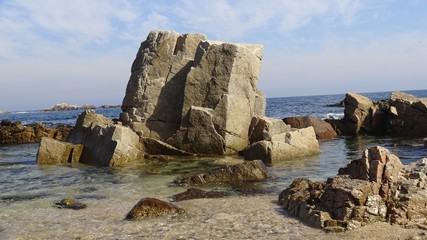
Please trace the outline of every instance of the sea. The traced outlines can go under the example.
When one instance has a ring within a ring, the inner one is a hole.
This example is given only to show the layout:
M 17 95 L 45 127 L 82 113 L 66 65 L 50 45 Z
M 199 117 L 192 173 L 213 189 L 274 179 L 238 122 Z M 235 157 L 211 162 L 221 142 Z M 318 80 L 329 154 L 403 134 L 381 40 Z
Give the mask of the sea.
M 113 236 L 112 238 L 121 239 L 120 233 L 107 232 L 121 221 L 117 216 L 124 216 L 126 209 L 121 209 L 120 214 L 112 205 L 120 205 L 124 202 L 136 202 L 143 197 L 155 197 L 167 200 L 171 195 L 185 191 L 185 187 L 172 185 L 173 180 L 180 176 L 215 168 L 221 163 L 243 161 L 238 156 L 190 158 L 173 161 L 157 160 L 145 160 L 140 163 L 122 168 L 97 167 L 82 164 L 54 165 L 36 165 L 36 159 L 38 144 L 25 144 L 21 145 L 0 145 L 0 239 L 32 239 L 46 238 L 61 239 L 68 235 L 70 239 L 76 239 L 82 236 L 78 230 L 62 229 L 64 222 L 60 220 L 64 210 L 57 209 L 54 204 L 64 198 L 72 198 L 87 204 L 89 210 L 94 205 L 93 211 L 112 211 L 95 219 L 79 216 L 79 226 L 94 224 L 98 226 L 105 225 L 104 233 L 92 236 Z M 312 180 L 324 180 L 337 174 L 339 168 L 343 167 L 351 160 L 358 159 L 366 148 L 378 145 L 386 147 L 392 153 L 398 156 L 405 165 L 427 156 L 427 149 L 422 138 L 403 138 L 359 136 L 357 137 L 338 137 L 332 140 L 319 141 L 321 151 L 319 155 L 274 163 L 268 167 L 269 177 L 265 182 L 228 185 L 202 186 L 207 190 L 216 190 L 227 191 L 235 195 L 278 194 L 296 178 L 306 177 Z M 324 119 L 331 118 L 338 119 L 343 117 L 344 108 L 330 106 L 338 103 L 344 99 L 345 94 L 273 98 L 267 98 L 266 116 L 280 119 L 289 116 L 314 116 Z M 49 127 L 64 124 L 74 125 L 77 117 L 83 110 L 71 110 L 54 112 L 32 111 L 13 112 L 0 115 L 0 119 L 8 119 L 12 121 L 20 121 L 24 124 L 40 122 Z M 121 108 L 111 108 L 94 110 L 110 118 L 118 118 Z M 389 98 L 391 92 L 379 92 L 361 94 L 375 101 Z M 427 90 L 417 90 L 415 91 L 404 91 L 419 97 L 427 97 Z

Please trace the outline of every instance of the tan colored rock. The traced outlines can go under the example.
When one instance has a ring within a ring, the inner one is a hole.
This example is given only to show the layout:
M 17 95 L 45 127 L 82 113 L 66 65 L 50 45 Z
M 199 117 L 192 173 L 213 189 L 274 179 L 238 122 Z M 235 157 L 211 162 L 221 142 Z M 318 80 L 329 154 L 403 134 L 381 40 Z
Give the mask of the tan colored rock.
M 181 34 L 171 31 L 152 31 L 141 45 L 131 69 L 132 74 L 128 83 L 122 106 L 123 111 L 129 114 L 126 118 L 121 118 L 127 122 L 141 122 L 145 124 L 148 131 L 143 132 L 145 137 L 156 137 L 161 140 L 165 140 L 171 136 L 179 127 L 181 120 L 181 113 L 184 96 L 185 79 L 188 72 L 193 64 L 195 53 L 200 41 L 206 40 L 206 36 L 202 34 Z
M 37 155 L 37 161 L 36 159 L 37 164 L 42 164 L 73 163 L 78 163 L 83 150 L 83 145 L 79 144 L 74 144 L 63 142 L 50 138 L 45 137 L 41 140 Z
M 79 162 L 90 164 L 106 166 L 123 166 L 142 159 L 144 154 L 142 144 L 139 140 L 139 136 L 134 131 L 128 127 L 113 124 L 111 120 L 101 115 L 97 114 L 92 110 L 87 110 L 79 115 L 75 126 L 69 136 L 68 141 L 75 144 L 83 144 L 84 148 Z
M 287 117 L 282 120 L 287 124 L 288 124 L 293 128 L 297 128 L 299 129 L 308 127 L 312 126 L 314 129 L 316 136 L 317 139 L 332 139 L 336 137 L 337 135 L 336 131 L 332 128 L 331 124 L 321 119 L 309 116 L 301 116 L 297 117 Z
M 252 118 L 252 121 L 249 130 L 249 139 L 251 144 L 258 141 L 265 140 L 271 140 L 271 138 L 275 135 L 287 132 L 290 132 L 290 126 L 281 120 L 263 116 L 261 117 L 257 116 Z
M 122 106 L 123 112 L 120 117 L 124 124 L 135 130 L 139 135 L 165 141 L 180 149 L 194 153 L 207 154 L 217 154 L 232 153 L 244 149 L 249 142 L 248 133 L 251 120 L 253 116 L 264 116 L 265 108 L 265 97 L 256 87 L 260 70 L 263 50 L 263 45 L 235 44 L 211 41 L 207 41 L 205 36 L 200 34 L 189 34 L 181 35 L 175 32 L 167 31 L 152 31 L 142 44 L 132 67 L 132 74 L 127 87 L 126 94 Z M 203 108 L 206 113 L 204 123 L 209 126 L 209 130 L 201 129 L 199 123 L 195 128 L 191 125 L 188 119 L 190 115 L 201 115 L 195 113 L 196 109 L 199 113 Z M 212 133 L 215 137 L 211 138 L 213 147 L 208 147 L 209 138 L 199 141 L 207 133 Z M 197 140 L 190 137 L 198 136 Z M 220 141 L 217 136 L 221 137 Z
M 344 120 L 345 118 L 348 124 L 347 126 L 353 134 L 357 134 L 371 131 L 371 123 L 370 112 L 372 105 L 373 107 L 373 102 L 368 98 L 358 94 L 354 93 L 347 93 L 344 101 L 345 103 Z
M 194 106 L 201 106 L 212 109 L 212 122 L 216 130 L 223 140 L 224 146 L 215 154 L 231 153 L 242 150 L 246 147 L 249 141 L 248 136 L 249 129 L 252 118 L 255 114 L 255 104 L 260 104 L 259 96 L 259 91 L 256 87 L 261 66 L 261 61 L 263 48 L 262 45 L 234 44 L 210 41 L 206 41 L 201 43 L 196 54 L 194 66 L 187 75 L 182 112 L 183 120 Z M 196 129 L 190 130 L 191 125 L 186 131 L 200 131 Z M 185 131 L 182 135 L 186 135 Z
M 225 146 L 224 140 L 215 127 L 213 118 L 214 118 L 212 109 L 193 106 L 188 113 L 188 117 L 184 126 L 183 124 L 178 132 L 166 142 L 172 145 L 187 152 L 202 154 L 225 154 L 224 144 Z
M 277 161 L 287 160 L 300 157 L 313 155 L 320 153 L 319 145 L 317 140 L 315 134 L 313 127 L 307 127 L 309 128 L 300 129 L 293 131 L 276 135 L 272 137 L 271 141 L 260 141 L 250 145 L 243 151 L 243 155 L 246 160 L 260 159 L 266 163 L 271 163 Z

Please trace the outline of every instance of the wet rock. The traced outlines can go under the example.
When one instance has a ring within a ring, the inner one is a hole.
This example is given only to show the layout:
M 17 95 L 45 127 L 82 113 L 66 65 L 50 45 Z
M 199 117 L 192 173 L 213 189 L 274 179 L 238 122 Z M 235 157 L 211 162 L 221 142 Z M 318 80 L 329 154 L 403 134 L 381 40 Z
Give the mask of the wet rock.
M 8 119 L 2 119 L 0 125 L 1 126 L 11 126 L 12 122 Z
M 142 217 L 153 217 L 170 214 L 174 214 L 178 213 L 180 214 L 185 212 L 185 210 L 176 206 L 173 204 L 166 202 L 160 200 L 155 198 L 143 198 L 127 213 L 125 219 L 128 220 L 135 220 Z
M 99 114 L 97 114 L 92 110 L 87 110 L 78 116 L 76 124 L 66 141 L 76 144 L 82 144 L 84 147 L 80 158 L 80 162 L 90 164 L 105 166 L 123 166 L 142 159 L 144 154 L 142 144 L 139 140 L 139 136 L 131 129 L 127 127 L 113 124 L 113 121 Z
M 0 144 L 16 144 L 35 143 L 40 142 L 43 137 L 49 137 L 53 138 L 57 140 L 64 140 L 68 135 L 72 128 L 71 126 L 62 125 L 51 128 L 46 128 L 42 123 L 36 123 L 25 126 L 20 121 L 12 122 L 8 121 L 10 120 L 2 120 L 2 124 L 0 127 Z
M 253 161 L 249 161 L 239 164 L 228 166 L 223 167 L 215 169 L 202 173 L 180 178 L 174 181 L 176 184 L 185 185 L 209 184 L 228 183 L 247 181 L 259 181 L 267 179 L 267 169 L 263 162 L 259 160 L 255 160 Z
M 313 127 L 307 127 L 309 128 L 300 129 L 276 135 L 272 137 L 271 141 L 260 141 L 252 144 L 245 149 L 242 153 L 244 158 L 247 160 L 261 159 L 264 163 L 271 163 L 276 161 L 280 161 L 292 159 L 297 157 L 308 156 L 320 153 L 319 143 L 317 141 Z
M 249 130 L 249 139 L 251 144 L 255 142 L 261 141 L 264 140 L 271 140 L 271 138 L 275 135 L 287 132 L 290 132 L 291 128 L 289 128 L 291 127 L 281 120 L 263 116 L 256 116 L 252 118 L 252 121 Z
M 74 199 L 62 199 L 61 201 L 54 204 L 56 207 L 60 208 L 64 208 L 76 210 L 80 210 L 86 208 L 87 206 L 87 205 L 78 201 Z
M 400 160 L 386 149 L 381 147 L 373 147 L 366 150 L 361 159 L 350 162 L 346 167 L 339 170 L 339 175 L 329 179 L 326 183 L 320 182 L 313 182 L 307 179 L 297 179 L 279 195 L 279 202 L 288 212 L 313 226 L 329 231 L 339 231 L 353 229 L 373 222 L 382 221 L 413 227 L 423 228 L 427 226 L 427 211 L 425 207 L 427 200 L 427 158 L 405 167 L 401 164 Z
M 302 116 L 298 117 L 287 117 L 282 120 L 287 124 L 288 124 L 293 128 L 299 128 L 297 129 L 306 128 L 312 126 L 314 129 L 316 136 L 317 139 L 331 139 L 336 137 L 337 135 L 336 131 L 333 128 L 330 123 L 327 122 L 318 118 L 313 117 L 309 116 Z
M 230 195 L 231 194 L 227 192 L 217 191 L 205 191 L 201 189 L 197 188 L 190 188 L 185 191 L 185 192 L 177 194 L 171 197 L 172 201 L 177 201 L 175 202 L 181 201 L 194 199 L 207 198 L 220 198 L 225 197 Z
M 69 163 L 78 163 L 83 150 L 83 145 L 79 144 L 74 144 L 63 142 L 50 138 L 45 137 L 41 141 L 38 151 L 37 156 L 37 161 L 36 159 L 37 164 L 48 164 Z

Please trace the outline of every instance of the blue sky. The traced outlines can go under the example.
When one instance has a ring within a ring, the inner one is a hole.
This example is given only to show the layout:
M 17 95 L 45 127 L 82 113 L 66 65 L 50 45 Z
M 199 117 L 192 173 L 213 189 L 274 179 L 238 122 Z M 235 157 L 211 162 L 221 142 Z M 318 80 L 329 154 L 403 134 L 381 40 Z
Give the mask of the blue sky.
M 84 104 L 120 104 L 124 96 L 126 85 L 130 75 L 130 67 L 140 44 L 152 29 L 173 30 L 183 33 L 196 32 L 205 33 L 209 39 L 233 42 L 262 43 L 265 49 L 259 87 L 269 97 L 316 95 L 356 92 L 427 89 L 427 1 L 419 0 L 264 0 L 178 0 L 174 1 L 160 0 L 90 0 L 20 0 L 10 1 L 0 0 L 0 110 L 26 110 L 46 108 L 57 103 Z

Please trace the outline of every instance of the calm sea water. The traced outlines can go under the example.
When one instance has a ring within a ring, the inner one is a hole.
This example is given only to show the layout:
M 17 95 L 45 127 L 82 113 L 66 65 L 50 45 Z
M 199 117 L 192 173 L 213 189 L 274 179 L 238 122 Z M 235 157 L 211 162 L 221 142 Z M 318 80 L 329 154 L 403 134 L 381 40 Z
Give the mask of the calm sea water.
M 183 190 L 185 188 L 170 186 L 171 181 L 180 175 L 217 167 L 214 163 L 222 158 L 183 159 L 179 161 L 148 161 L 121 169 L 114 169 L 90 166 L 81 164 L 73 165 L 38 166 L 35 162 L 38 144 L 27 144 L 25 145 L 0 145 L 0 236 L 3 231 L 8 233 L 22 231 L 21 227 L 23 219 L 14 220 L 13 214 L 29 211 L 33 209 L 50 209 L 53 203 L 63 198 L 76 198 L 90 205 L 95 204 L 117 202 L 145 197 L 153 197 L 166 198 Z M 361 136 L 356 138 L 340 137 L 333 140 L 320 142 L 322 153 L 316 156 L 275 163 L 269 167 L 270 178 L 265 182 L 240 186 L 215 186 L 215 189 L 227 190 L 240 192 L 244 189 L 253 188 L 278 193 L 290 184 L 292 180 L 298 177 L 307 177 L 314 180 L 323 180 L 336 174 L 339 168 L 345 166 L 350 160 L 359 158 L 363 150 L 369 147 L 377 145 L 385 146 L 406 164 L 427 156 L 427 150 L 423 145 L 422 139 L 412 138 L 382 138 Z M 325 106 L 339 102 L 345 97 L 341 95 L 275 98 L 268 99 L 266 115 L 271 117 L 282 118 L 286 116 L 309 115 L 324 118 L 339 118 L 343 116 L 343 108 Z M 81 110 L 75 111 L 49 112 L 32 111 L 24 112 L 16 112 L 0 115 L 0 119 L 7 118 L 13 121 L 20 121 L 26 124 L 36 122 L 42 122 L 48 125 L 65 124 L 73 124 Z M 117 118 L 120 112 L 119 108 L 113 109 L 96 109 L 97 112 L 112 118 Z M 374 100 L 389 98 L 390 92 L 362 94 Z M 427 90 L 408 92 L 419 97 L 427 97 Z M 53 220 L 59 216 L 45 212 L 43 218 Z M 232 157 L 225 157 L 226 160 L 237 160 Z

